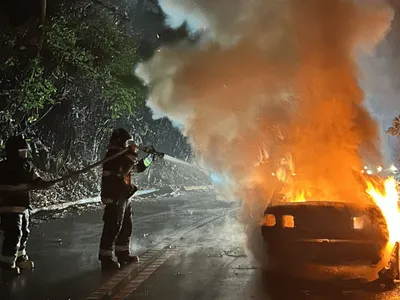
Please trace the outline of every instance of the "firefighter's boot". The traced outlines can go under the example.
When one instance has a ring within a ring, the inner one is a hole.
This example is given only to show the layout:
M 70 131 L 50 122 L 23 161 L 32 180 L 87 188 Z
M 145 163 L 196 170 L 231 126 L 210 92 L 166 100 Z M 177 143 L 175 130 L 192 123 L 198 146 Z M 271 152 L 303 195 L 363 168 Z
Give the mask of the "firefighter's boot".
M 131 256 L 127 254 L 128 255 L 124 255 L 118 256 L 118 261 L 121 266 L 122 267 L 131 263 L 134 263 L 139 262 L 139 257 L 137 256 Z
M 101 260 L 102 271 L 111 271 L 118 270 L 120 268 L 120 264 L 116 261 L 114 260 L 110 257 L 111 258 L 106 258 Z
M 33 261 L 31 261 L 27 255 L 21 255 L 23 256 L 18 257 L 16 261 L 16 265 L 21 269 L 33 269 L 34 267 L 35 266 Z
M 0 268 L 3 274 L 3 276 L 18 276 L 20 273 L 20 269 L 16 266 L 15 262 L 14 264 L 9 264 L 4 262 L 0 262 Z

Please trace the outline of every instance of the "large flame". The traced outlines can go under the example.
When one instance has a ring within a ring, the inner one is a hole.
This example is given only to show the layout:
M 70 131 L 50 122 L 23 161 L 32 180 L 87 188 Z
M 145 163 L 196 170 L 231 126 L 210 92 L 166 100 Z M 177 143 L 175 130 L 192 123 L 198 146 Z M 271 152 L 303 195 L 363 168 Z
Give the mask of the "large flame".
M 177 124 L 192 145 L 196 156 L 206 169 L 229 177 L 226 190 L 232 191 L 232 198 L 243 199 L 243 218 L 248 236 L 248 246 L 260 260 L 264 260 L 265 253 L 258 223 L 269 200 L 283 188 L 282 195 L 289 190 L 294 201 L 309 199 L 325 201 L 336 199 L 359 203 L 366 200 L 365 191 L 353 174 L 360 171 L 366 162 L 381 165 L 378 126 L 364 106 L 365 95 L 359 85 L 360 75 L 357 63 L 359 55 L 366 50 L 372 50 L 385 36 L 390 27 L 393 11 L 380 0 L 258 0 L 252 1 L 236 0 L 234 6 L 230 0 L 158 0 L 168 18 L 167 23 L 176 28 L 186 24 L 192 31 L 194 39 L 161 47 L 149 61 L 139 65 L 135 72 L 150 89 L 148 104 L 157 118 L 167 117 Z M 288 159 L 288 152 L 294 160 Z
M 400 241 L 400 212 L 398 202 L 399 198 L 397 190 L 397 183 L 395 179 L 391 177 L 385 180 L 384 185 L 384 191 L 382 192 L 375 188 L 372 182 L 367 182 L 367 188 L 366 192 L 369 194 L 381 211 L 386 221 L 389 235 L 389 240 L 387 245 L 387 249 L 390 254 L 396 242 Z
M 296 194 L 295 195 L 293 198 L 294 198 L 294 202 L 305 202 L 306 200 L 305 196 L 305 192 L 304 191 Z

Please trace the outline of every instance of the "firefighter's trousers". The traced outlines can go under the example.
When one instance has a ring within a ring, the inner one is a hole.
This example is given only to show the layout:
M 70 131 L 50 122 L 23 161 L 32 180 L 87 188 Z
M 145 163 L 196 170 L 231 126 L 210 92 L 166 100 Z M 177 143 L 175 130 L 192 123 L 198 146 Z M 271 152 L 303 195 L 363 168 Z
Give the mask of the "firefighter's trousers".
M 100 244 L 99 259 L 104 260 L 109 259 L 113 257 L 114 248 L 115 246 L 115 255 L 122 258 L 130 254 L 130 243 L 132 231 L 132 215 L 131 200 L 126 200 L 124 201 L 120 201 L 106 205 L 103 217 L 104 225 Z
M 2 247 L 0 257 L 0 261 L 13 266 L 15 264 L 17 257 L 26 255 L 26 247 L 30 231 L 29 230 L 30 213 L 27 208 L 23 213 L 17 213 L 13 212 L 1 213 L 0 216 L 1 221 L 0 228 L 3 232 L 3 236 Z

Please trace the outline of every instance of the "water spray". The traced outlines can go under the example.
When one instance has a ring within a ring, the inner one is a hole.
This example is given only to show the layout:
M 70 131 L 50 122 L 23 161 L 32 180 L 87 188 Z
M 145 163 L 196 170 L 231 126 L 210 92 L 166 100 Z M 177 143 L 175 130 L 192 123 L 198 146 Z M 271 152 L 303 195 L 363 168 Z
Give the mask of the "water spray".
M 137 149 L 149 154 L 151 154 L 158 158 L 162 158 L 171 162 L 174 163 L 183 165 L 198 169 L 206 173 L 206 171 L 198 166 L 165 154 L 161 152 L 157 151 L 152 147 L 146 146 L 138 146 L 132 143 L 128 143 L 128 147 L 127 147 L 110 157 L 105 158 L 94 163 L 79 170 L 70 172 L 69 174 L 54 180 L 48 181 L 48 185 L 41 187 L 35 184 L 30 183 L 26 184 L 27 183 L 16 185 L 0 185 L 0 192 L 26 192 L 36 190 L 47 189 L 53 185 L 57 183 L 69 180 L 74 178 L 95 168 L 124 154 L 129 151 Z

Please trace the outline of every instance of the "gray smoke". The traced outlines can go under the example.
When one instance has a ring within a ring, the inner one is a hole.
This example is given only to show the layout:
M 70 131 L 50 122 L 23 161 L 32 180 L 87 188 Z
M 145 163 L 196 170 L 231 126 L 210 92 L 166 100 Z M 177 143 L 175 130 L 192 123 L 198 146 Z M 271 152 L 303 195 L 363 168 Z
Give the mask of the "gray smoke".
M 243 200 L 243 221 L 249 239 L 248 244 L 255 256 L 260 253 L 261 237 L 257 232 L 263 212 L 276 183 L 273 174 L 289 164 L 290 175 L 295 174 L 288 192 L 295 198 L 301 194 L 323 200 L 364 201 L 364 190 L 360 187 L 354 174 L 360 171 L 364 164 L 359 149 L 374 162 L 381 162 L 378 126 L 365 108 L 364 92 L 359 85 L 360 75 L 356 61 L 358 53 L 372 50 L 384 37 L 390 26 L 392 11 L 380 0 L 238 0 L 233 4 L 231 0 L 158 0 L 167 17 L 168 26 L 178 27 L 185 22 L 192 32 L 201 36 L 196 44 L 187 42 L 161 47 L 149 61 L 138 66 L 137 74 L 151 90 L 147 104 L 153 110 L 155 117 L 167 117 L 180 126 L 183 134 L 188 136 L 197 158 L 208 168 L 227 177 L 233 193 Z
M 364 76 L 361 81 L 364 89 L 367 94 L 367 105 L 372 114 L 379 124 L 382 143 L 382 151 L 385 161 L 385 165 L 388 166 L 395 162 L 399 156 L 399 148 L 398 139 L 387 134 L 386 130 L 391 126 L 393 118 L 400 113 L 400 84 L 399 86 L 400 79 L 398 70 L 400 69 L 400 54 L 399 50 L 400 40 L 400 18 L 398 14 L 400 13 L 400 2 L 395 0 L 388 1 L 393 8 L 395 12 L 391 30 L 386 38 L 377 48 L 372 58 L 364 58 L 360 60 L 360 66 Z

